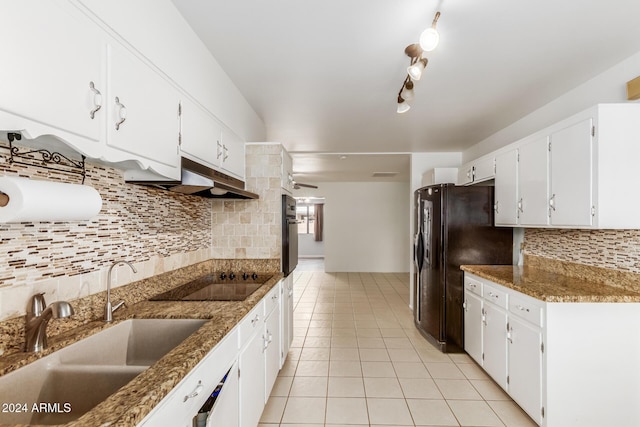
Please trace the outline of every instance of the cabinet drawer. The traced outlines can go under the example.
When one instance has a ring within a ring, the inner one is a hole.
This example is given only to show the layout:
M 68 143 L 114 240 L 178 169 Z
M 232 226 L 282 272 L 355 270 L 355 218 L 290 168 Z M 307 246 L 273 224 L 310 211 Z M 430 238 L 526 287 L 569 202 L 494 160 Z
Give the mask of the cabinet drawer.
M 483 298 L 488 301 L 506 310 L 508 307 L 507 303 L 508 301 L 507 293 L 502 290 L 485 283 L 483 286 Z
M 483 286 L 482 282 L 473 277 L 472 277 L 467 274 L 465 274 L 464 279 L 464 289 L 479 296 L 482 296 L 482 286 Z
M 191 420 L 194 415 L 204 403 L 231 365 L 237 354 L 238 330 L 234 329 L 188 374 L 184 378 L 140 424 L 145 426 L 168 425 L 184 425 L 186 420 Z
M 280 282 L 275 286 L 267 293 L 263 299 L 265 303 L 265 316 L 268 316 L 279 303 L 280 297 L 281 297 L 280 292 L 280 288 L 281 284 Z
M 265 316 L 264 315 L 264 297 L 241 321 L 239 324 L 239 347 L 243 348 L 250 338 L 256 331 L 261 330 L 264 323 Z
M 511 294 L 509 298 L 508 304 L 510 312 L 538 326 L 542 326 L 543 308 L 539 305 L 519 295 L 515 295 Z

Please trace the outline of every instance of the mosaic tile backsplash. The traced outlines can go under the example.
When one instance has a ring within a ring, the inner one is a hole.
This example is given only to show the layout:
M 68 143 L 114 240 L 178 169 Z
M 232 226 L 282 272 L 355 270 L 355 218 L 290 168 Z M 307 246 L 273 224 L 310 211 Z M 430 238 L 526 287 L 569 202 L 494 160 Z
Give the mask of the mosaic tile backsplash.
M 524 251 L 525 255 L 530 255 L 574 263 L 634 273 L 640 273 L 640 230 L 594 230 L 552 229 L 525 229 L 525 246 Z
M 120 170 L 88 162 L 85 184 L 95 187 L 103 199 L 103 208 L 95 219 L 84 222 L 55 222 L 0 224 L 0 320 L 24 315 L 27 299 L 36 292 L 46 292 L 47 302 L 80 298 L 103 291 L 106 286 L 106 271 L 114 260 L 132 261 L 139 271 L 136 280 L 167 272 L 213 258 L 224 259 L 280 259 L 280 190 L 281 144 L 247 145 L 247 189 L 260 195 L 260 200 L 239 201 L 215 200 L 174 193 L 159 189 L 125 183 Z M 51 171 L 31 166 L 8 164 L 6 143 L 0 140 L 0 175 L 17 175 L 30 178 L 63 182 L 80 183 L 81 178 L 67 173 Z M 121 286 L 134 280 L 128 268 L 114 269 L 114 286 Z

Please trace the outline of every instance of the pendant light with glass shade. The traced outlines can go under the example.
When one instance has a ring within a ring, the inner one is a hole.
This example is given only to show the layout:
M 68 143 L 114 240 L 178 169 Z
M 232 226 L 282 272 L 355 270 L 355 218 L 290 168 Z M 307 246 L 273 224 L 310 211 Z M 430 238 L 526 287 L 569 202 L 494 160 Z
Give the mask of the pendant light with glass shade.
M 430 27 L 423 31 L 418 42 L 410 45 L 405 48 L 405 54 L 410 57 L 410 64 L 407 70 L 407 76 L 398 94 L 398 100 L 397 113 L 403 113 L 409 110 L 410 106 L 406 101 L 411 101 L 414 97 L 414 82 L 419 81 L 428 63 L 428 59 L 423 56 L 424 52 L 429 52 L 433 50 L 437 47 L 439 40 L 439 34 L 436 27 L 441 12 L 437 11 Z

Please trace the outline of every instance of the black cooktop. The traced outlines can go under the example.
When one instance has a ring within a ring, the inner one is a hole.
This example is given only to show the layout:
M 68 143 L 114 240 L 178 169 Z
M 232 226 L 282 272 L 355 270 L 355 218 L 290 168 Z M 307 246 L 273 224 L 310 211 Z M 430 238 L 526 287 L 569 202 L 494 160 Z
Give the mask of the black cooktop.
M 259 288 L 273 276 L 271 275 L 250 273 L 230 273 L 218 272 L 201 277 L 169 291 L 157 295 L 149 299 L 151 301 L 240 301 L 244 300 Z

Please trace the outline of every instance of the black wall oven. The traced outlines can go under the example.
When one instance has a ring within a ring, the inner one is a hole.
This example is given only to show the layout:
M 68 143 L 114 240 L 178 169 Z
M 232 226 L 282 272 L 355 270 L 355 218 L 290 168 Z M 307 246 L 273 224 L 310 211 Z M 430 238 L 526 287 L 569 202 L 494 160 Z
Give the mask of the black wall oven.
M 298 261 L 298 234 L 296 216 L 296 200 L 292 197 L 285 194 L 282 198 L 282 269 L 285 276 L 287 276 L 296 268 Z

